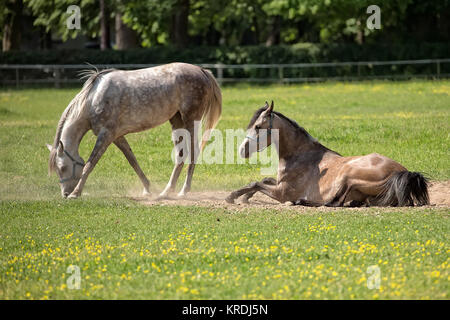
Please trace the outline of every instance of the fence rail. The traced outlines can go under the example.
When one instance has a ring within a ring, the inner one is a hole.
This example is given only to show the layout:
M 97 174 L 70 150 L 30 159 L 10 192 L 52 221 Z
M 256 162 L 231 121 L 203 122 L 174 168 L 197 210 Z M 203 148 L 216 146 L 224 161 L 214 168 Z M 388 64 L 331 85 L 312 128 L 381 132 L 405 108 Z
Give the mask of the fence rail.
M 442 72 L 442 64 L 450 64 L 450 59 L 424 59 L 418 60 L 374 61 L 352 62 L 295 63 L 283 64 L 197 64 L 202 67 L 214 70 L 215 75 L 220 83 L 231 82 L 277 82 L 281 83 L 306 82 L 330 80 L 392 79 L 402 79 L 416 77 L 431 77 L 438 78 L 450 76 L 450 72 Z M 79 83 L 83 80 L 73 74 L 74 70 L 83 70 L 93 67 L 88 64 L 37 64 L 33 65 L 23 64 L 0 64 L 1 84 L 14 84 L 18 87 L 23 84 L 53 83 L 56 88 L 65 83 Z M 376 75 L 373 71 L 375 66 L 391 66 L 391 70 L 398 66 L 406 66 L 409 65 L 430 65 L 432 69 L 428 68 L 425 73 L 389 74 Z M 99 64 L 94 66 L 99 69 L 113 68 L 124 69 L 136 69 L 156 66 L 159 64 Z M 347 74 L 343 76 L 322 76 L 316 69 L 321 68 L 342 68 L 344 67 L 356 67 L 356 71 L 347 70 Z M 269 77 L 262 77 L 244 76 L 251 70 L 262 70 L 260 69 L 274 70 Z M 307 76 L 286 75 L 286 70 L 296 69 L 298 74 L 302 74 L 300 70 L 310 69 Z M 223 71 L 238 70 L 242 71 L 239 77 L 229 76 Z M 372 70 L 369 75 L 362 72 L 363 68 Z M 72 71 L 70 75 L 65 74 L 69 71 Z M 2 74 L 9 71 L 8 75 Z M 40 71 L 40 75 L 35 72 Z

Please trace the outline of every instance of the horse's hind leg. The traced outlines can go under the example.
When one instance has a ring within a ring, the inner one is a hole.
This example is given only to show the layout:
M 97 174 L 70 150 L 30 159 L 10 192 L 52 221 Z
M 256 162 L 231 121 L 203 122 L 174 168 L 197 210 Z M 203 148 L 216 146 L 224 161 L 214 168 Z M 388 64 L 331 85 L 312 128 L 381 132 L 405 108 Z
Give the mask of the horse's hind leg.
M 165 188 L 160 194 L 158 198 L 161 199 L 166 198 L 169 193 L 175 191 L 176 183 L 178 179 L 182 169 L 184 165 L 183 154 L 184 150 L 182 150 L 182 146 L 181 142 L 183 141 L 183 137 L 177 137 L 175 132 L 176 130 L 184 128 L 184 123 L 181 116 L 179 112 L 173 116 L 170 120 L 172 127 L 172 137 L 176 153 L 175 158 L 175 163 L 169 182 Z
M 341 186 L 334 198 L 332 200 L 325 204 L 325 206 L 330 207 L 342 207 L 344 204 L 348 194 L 349 194 L 352 189 L 352 185 L 346 183 Z
M 367 203 L 363 201 L 356 200 L 352 200 L 349 204 L 349 207 L 358 207 L 367 206 Z
M 150 191 L 149 189 L 150 185 L 149 181 L 140 167 L 135 156 L 130 147 L 127 141 L 124 136 L 117 138 L 114 142 L 115 145 L 122 151 L 132 168 L 133 168 L 140 179 L 144 187 L 143 195 L 150 195 Z
M 364 194 L 358 190 L 358 184 L 353 183 L 349 178 L 347 183 L 342 184 L 341 188 L 338 191 L 335 196 L 332 200 L 325 204 L 325 206 L 332 207 L 342 207 L 346 202 L 350 201 L 350 207 L 356 207 L 364 205 L 366 202 L 367 195 Z
M 83 188 L 89 175 L 92 171 L 99 160 L 106 150 L 109 145 L 113 142 L 114 138 L 113 132 L 105 128 L 102 128 L 99 133 L 97 137 L 96 143 L 92 152 L 90 156 L 83 169 L 82 175 L 76 187 L 68 197 L 72 199 L 80 196 Z
M 190 161 L 188 167 L 186 178 L 185 182 L 181 190 L 178 194 L 178 197 L 183 197 L 189 192 L 191 188 L 191 184 L 197 158 L 199 154 L 199 145 L 195 130 L 194 121 L 193 123 L 188 124 L 186 129 L 187 129 L 190 135 L 191 139 L 191 143 L 189 151 Z

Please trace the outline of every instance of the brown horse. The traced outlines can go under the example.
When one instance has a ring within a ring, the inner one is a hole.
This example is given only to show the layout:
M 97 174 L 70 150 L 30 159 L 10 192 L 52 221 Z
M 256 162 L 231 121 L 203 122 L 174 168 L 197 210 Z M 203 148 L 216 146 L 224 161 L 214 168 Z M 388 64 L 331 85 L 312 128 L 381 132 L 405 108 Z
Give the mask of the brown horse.
M 203 138 L 202 148 L 208 137 L 208 131 L 215 127 L 221 114 L 222 97 L 219 86 L 210 72 L 197 66 L 183 63 L 174 63 L 156 67 L 129 71 L 109 69 L 99 72 L 93 71 L 81 90 L 64 111 L 59 121 L 53 145 L 46 145 L 50 151 L 49 170 L 57 172 L 63 197 L 76 198 L 80 196 L 85 183 L 89 175 L 110 144 L 114 143 L 124 154 L 144 185 L 144 194 L 149 194 L 149 182 L 139 165 L 125 137 L 126 134 L 137 132 L 149 129 L 170 121 L 173 132 L 173 142 L 177 151 L 181 154 L 182 137 L 177 138 L 175 132 L 179 129 L 185 129 L 191 137 L 196 137 L 194 122 L 204 119 L 206 132 Z M 178 196 L 183 196 L 190 190 L 198 149 L 198 141 L 192 138 L 190 148 L 190 159 L 186 180 Z M 80 141 L 89 129 L 98 137 L 95 146 L 86 164 L 78 153 Z M 178 157 L 168 184 L 160 196 L 164 197 L 173 190 L 188 155 L 184 154 L 184 158 Z
M 262 132 L 266 132 L 267 141 L 264 147 L 274 143 L 278 149 L 279 159 L 278 174 L 277 179 L 267 178 L 259 182 L 252 183 L 243 188 L 233 192 L 226 198 L 227 202 L 232 203 L 239 197 L 244 195 L 245 202 L 259 191 L 280 202 L 290 201 L 295 204 L 310 206 L 343 206 L 346 202 L 353 206 L 369 205 L 386 206 L 408 206 L 429 204 L 429 198 L 427 188 L 427 179 L 420 173 L 408 171 L 405 167 L 391 159 L 375 153 L 363 156 L 344 157 L 322 145 L 308 134 L 306 130 L 299 126 L 296 122 L 273 110 L 273 100 L 271 106 L 266 103 L 265 107 L 256 111 L 248 126 L 248 135 L 240 147 L 240 153 L 242 157 L 248 158 L 252 153 L 261 149 Z M 271 130 L 278 130 L 279 136 L 278 141 L 272 141 Z M 250 143 L 252 139 L 258 143 Z

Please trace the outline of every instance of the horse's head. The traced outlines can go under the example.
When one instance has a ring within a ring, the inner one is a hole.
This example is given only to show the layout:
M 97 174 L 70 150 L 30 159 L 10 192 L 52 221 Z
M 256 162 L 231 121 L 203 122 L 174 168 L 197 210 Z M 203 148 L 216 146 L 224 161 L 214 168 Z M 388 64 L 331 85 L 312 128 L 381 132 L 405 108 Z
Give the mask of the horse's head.
M 66 198 L 75 188 L 82 175 L 82 171 L 84 166 L 84 160 L 77 155 L 70 154 L 68 151 L 64 150 L 64 144 L 60 140 L 57 147 L 55 148 L 47 143 L 47 147 L 50 151 L 49 166 L 49 172 L 56 171 L 57 175 L 59 176 L 59 180 L 61 191 L 62 196 Z
M 272 136 L 271 134 L 273 127 L 274 114 L 272 113 L 274 105 L 273 100 L 270 106 L 266 100 L 265 106 L 257 110 L 253 116 L 247 128 L 247 135 L 241 145 L 239 149 L 240 155 L 243 158 L 249 158 L 254 152 L 258 152 L 262 150 L 271 145 L 272 141 L 271 140 Z

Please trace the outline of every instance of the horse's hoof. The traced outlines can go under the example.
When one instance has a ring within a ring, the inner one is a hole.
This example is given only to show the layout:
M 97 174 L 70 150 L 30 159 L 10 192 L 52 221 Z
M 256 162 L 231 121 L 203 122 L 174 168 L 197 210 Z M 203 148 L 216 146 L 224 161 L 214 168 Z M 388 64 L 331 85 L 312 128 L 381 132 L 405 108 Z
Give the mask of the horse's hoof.
M 234 204 L 234 198 L 230 196 L 229 196 L 225 198 L 225 200 L 227 203 Z
M 158 195 L 155 200 L 158 201 L 162 200 L 166 200 L 170 198 L 169 197 L 167 193 L 162 193 Z
M 76 194 L 72 194 L 74 193 L 70 194 L 67 198 L 68 199 L 77 199 L 79 196 Z
M 188 193 L 183 192 L 179 192 L 177 195 L 177 198 L 181 199 L 186 198 L 187 194 Z
M 142 193 L 142 196 L 147 197 L 151 196 L 151 192 L 149 192 L 149 191 L 144 189 Z

